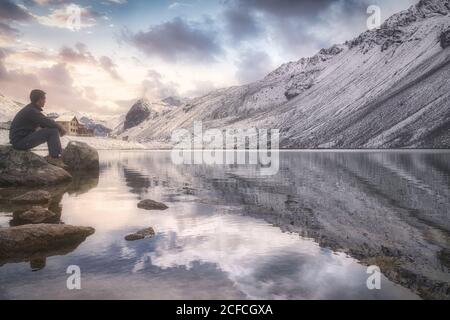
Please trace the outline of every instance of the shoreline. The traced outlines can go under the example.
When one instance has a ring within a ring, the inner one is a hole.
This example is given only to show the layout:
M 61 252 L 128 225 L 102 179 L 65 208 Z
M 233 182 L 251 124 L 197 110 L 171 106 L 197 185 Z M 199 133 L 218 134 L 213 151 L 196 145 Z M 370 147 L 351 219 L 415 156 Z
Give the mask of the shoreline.
M 120 151 L 169 151 L 173 150 L 173 147 L 168 145 L 161 147 L 165 143 L 157 143 L 156 147 L 148 146 L 153 142 L 146 143 L 142 143 L 130 141 L 126 141 L 104 137 L 94 136 L 96 137 L 62 137 L 61 141 L 64 148 L 70 141 L 78 141 L 87 143 L 99 151 Z M 366 153 L 371 152 L 443 152 L 449 152 L 450 148 L 341 148 L 292 148 L 268 149 L 269 151 L 286 152 L 341 152 L 345 153 L 356 152 L 362 152 Z M 194 151 L 194 152 L 203 151 L 216 151 L 220 152 L 239 151 L 250 151 L 247 149 L 235 149 L 231 150 L 223 149 L 214 149 L 206 148 L 204 149 L 184 149 L 185 152 Z M 8 130 L 0 130 L 0 145 L 9 145 Z M 33 149 L 35 151 L 44 151 L 48 149 L 44 146 Z

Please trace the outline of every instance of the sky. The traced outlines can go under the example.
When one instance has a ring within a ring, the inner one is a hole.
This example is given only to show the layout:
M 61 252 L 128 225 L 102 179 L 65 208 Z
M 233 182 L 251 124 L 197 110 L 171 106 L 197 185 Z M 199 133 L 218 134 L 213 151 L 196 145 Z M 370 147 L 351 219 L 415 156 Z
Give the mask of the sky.
M 95 1 L 73 0 L 0 0 L 0 93 L 22 102 L 27 102 L 29 90 L 39 88 L 47 92 L 48 111 L 73 111 L 106 116 L 126 113 L 135 100 L 144 97 L 154 101 L 173 96 L 192 98 L 218 88 L 245 84 L 262 79 L 265 75 L 284 63 L 313 55 L 321 49 L 350 40 L 367 29 L 368 7 L 373 4 L 380 7 L 382 20 L 415 4 L 417 0 L 184 0 L 105 0 Z

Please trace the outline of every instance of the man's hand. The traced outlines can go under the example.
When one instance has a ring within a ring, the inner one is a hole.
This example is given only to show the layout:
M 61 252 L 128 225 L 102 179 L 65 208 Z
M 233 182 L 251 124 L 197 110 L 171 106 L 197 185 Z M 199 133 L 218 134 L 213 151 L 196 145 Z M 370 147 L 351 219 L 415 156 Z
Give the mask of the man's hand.
M 61 125 L 60 124 L 58 129 L 61 137 L 65 136 L 67 133 L 67 132 L 63 126 Z

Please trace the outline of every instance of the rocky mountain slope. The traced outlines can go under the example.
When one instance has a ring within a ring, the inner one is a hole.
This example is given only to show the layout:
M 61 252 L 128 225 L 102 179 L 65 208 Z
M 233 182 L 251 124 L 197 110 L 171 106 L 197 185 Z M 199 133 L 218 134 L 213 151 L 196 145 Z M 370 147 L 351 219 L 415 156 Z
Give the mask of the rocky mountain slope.
M 147 98 L 142 98 L 136 101 L 126 115 L 122 122 L 115 128 L 114 132 L 118 134 L 125 132 L 129 129 L 136 128 L 136 127 L 143 128 L 139 125 L 146 121 L 151 121 L 157 119 L 162 116 L 174 110 L 174 109 L 182 104 L 182 100 L 178 98 L 173 97 L 169 97 L 163 100 L 150 102 Z
M 11 121 L 18 110 L 23 107 L 23 104 L 22 104 L 0 94 L 0 122 L 6 122 Z
M 148 118 L 138 126 L 127 130 L 121 134 L 139 142 L 160 142 L 169 144 L 172 131 L 179 128 L 191 129 L 194 121 L 203 121 L 203 128 L 256 128 L 279 129 L 281 133 L 281 147 L 289 148 L 450 148 L 450 51 L 448 38 L 450 30 L 450 0 L 422 0 L 409 9 L 394 15 L 384 22 L 381 29 L 365 32 L 351 41 L 322 50 L 315 56 L 284 64 L 260 81 L 246 85 L 217 90 L 158 116 Z

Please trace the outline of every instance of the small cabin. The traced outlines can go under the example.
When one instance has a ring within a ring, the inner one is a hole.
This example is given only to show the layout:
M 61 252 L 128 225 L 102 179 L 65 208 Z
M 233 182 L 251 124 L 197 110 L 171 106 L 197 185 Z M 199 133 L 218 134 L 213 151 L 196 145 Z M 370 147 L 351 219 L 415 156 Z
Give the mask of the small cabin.
M 78 128 L 80 124 L 77 118 L 73 116 L 66 116 L 64 115 L 59 117 L 55 120 L 58 124 L 62 125 L 67 132 L 68 135 L 72 136 L 76 136 L 78 132 Z
M 55 119 L 56 122 L 64 127 L 66 131 L 69 136 L 94 136 L 94 130 L 88 129 L 82 124 L 81 124 L 75 116 L 68 116 L 64 115 Z

